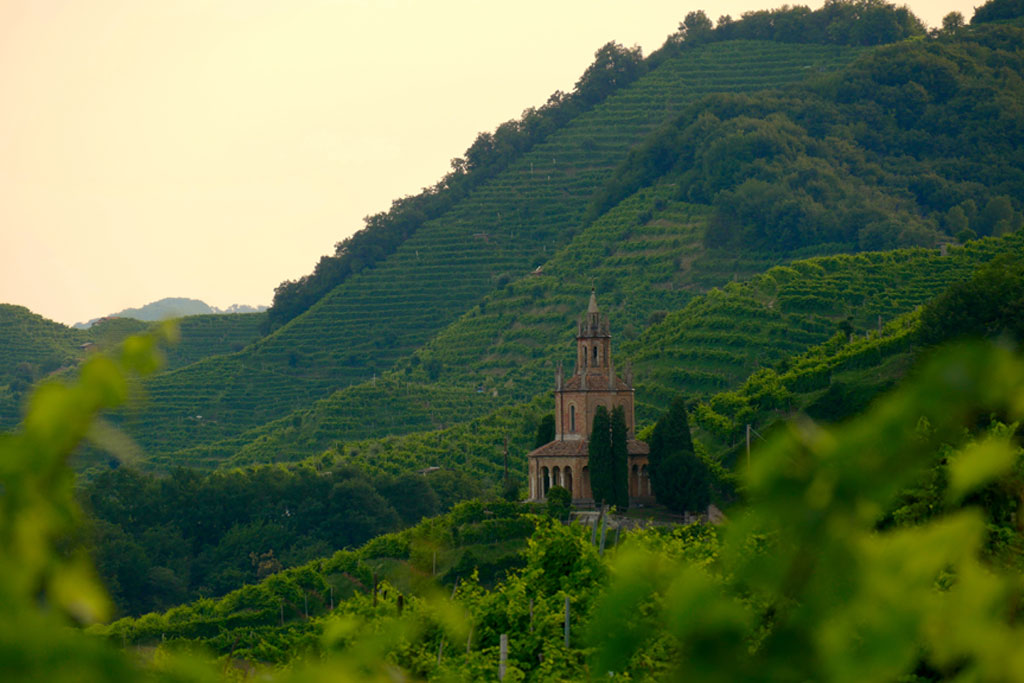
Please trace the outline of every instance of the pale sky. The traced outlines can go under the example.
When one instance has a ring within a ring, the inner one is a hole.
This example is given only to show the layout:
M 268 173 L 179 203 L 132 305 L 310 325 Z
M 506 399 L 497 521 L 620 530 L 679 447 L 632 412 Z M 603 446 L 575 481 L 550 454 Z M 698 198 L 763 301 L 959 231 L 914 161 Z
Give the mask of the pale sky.
M 514 2 L 455 0 L 0 0 L 0 302 L 19 304 L 67 325 L 169 296 L 195 297 L 215 306 L 270 304 L 276 284 L 309 273 L 320 256 L 363 225 L 361 217 L 388 209 L 392 200 L 434 184 L 478 134 L 545 102 L 555 89 L 569 92 L 600 46 L 611 40 L 642 47 L 645 55 L 659 47 L 690 9 L 704 9 L 710 18 L 784 4 L 757 0 L 684 4 L 666 0 L 518 0 Z M 961 11 L 969 21 L 976 1 L 909 2 L 914 12 L 932 27 L 949 11 Z

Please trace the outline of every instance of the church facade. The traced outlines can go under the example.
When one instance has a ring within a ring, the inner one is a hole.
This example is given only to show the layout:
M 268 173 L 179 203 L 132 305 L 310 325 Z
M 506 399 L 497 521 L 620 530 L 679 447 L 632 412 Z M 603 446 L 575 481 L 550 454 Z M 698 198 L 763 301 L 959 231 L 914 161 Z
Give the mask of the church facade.
M 528 454 L 530 501 L 544 501 L 549 487 L 558 485 L 570 491 L 574 503 L 581 504 L 593 503 L 589 472 L 588 443 L 594 414 L 598 406 L 603 406 L 610 413 L 619 405 L 623 408 L 627 426 L 628 487 L 631 504 L 653 502 L 648 471 L 649 445 L 635 438 L 634 394 L 631 372 L 627 366 L 623 380 L 616 376 L 612 357 L 610 325 L 606 317 L 600 313 L 595 292 L 591 292 L 589 307 L 577 326 L 577 354 L 574 374 L 566 379 L 560 362 L 555 379 L 555 439 Z

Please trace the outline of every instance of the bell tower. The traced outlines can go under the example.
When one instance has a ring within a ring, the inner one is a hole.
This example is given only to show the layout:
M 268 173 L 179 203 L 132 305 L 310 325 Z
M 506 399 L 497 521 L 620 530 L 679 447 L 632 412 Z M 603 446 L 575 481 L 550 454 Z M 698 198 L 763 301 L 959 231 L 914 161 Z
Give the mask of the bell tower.
M 588 308 L 583 318 L 579 321 L 576 339 L 578 348 L 577 359 L 577 372 L 592 375 L 600 375 L 608 377 L 614 375 L 611 359 L 611 340 L 610 327 L 607 319 L 602 316 L 599 310 L 596 298 L 596 291 L 592 290 Z
M 588 460 L 588 443 L 595 413 L 600 406 L 610 413 L 617 408 L 623 409 L 627 430 L 629 496 L 636 502 L 652 502 L 647 471 L 648 444 L 635 439 L 634 394 L 631 371 L 627 363 L 624 381 L 616 376 L 611 351 L 611 337 L 609 321 L 599 310 L 596 293 L 592 290 L 587 310 L 577 324 L 577 353 L 576 366 L 571 376 L 566 377 L 560 362 L 555 369 L 555 439 L 528 454 L 530 500 L 543 501 L 550 486 L 557 485 L 568 489 L 577 504 L 592 501 Z

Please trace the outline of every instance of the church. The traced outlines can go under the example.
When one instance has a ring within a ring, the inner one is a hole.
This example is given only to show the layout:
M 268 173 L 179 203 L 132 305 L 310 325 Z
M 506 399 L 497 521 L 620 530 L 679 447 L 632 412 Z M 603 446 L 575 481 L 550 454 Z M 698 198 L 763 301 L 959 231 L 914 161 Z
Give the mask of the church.
M 530 501 L 543 502 L 550 486 L 561 486 L 571 493 L 574 504 L 593 504 L 588 465 L 588 443 L 594 413 L 599 405 L 610 413 L 619 405 L 624 409 L 627 431 L 629 504 L 654 503 L 648 471 L 648 444 L 635 438 L 634 394 L 631 372 L 627 364 L 624 380 L 616 376 L 611 351 L 611 336 L 609 321 L 599 310 L 596 293 L 592 291 L 588 308 L 577 328 L 577 357 L 574 375 L 564 378 L 561 363 L 557 366 L 555 380 L 555 439 L 528 454 Z

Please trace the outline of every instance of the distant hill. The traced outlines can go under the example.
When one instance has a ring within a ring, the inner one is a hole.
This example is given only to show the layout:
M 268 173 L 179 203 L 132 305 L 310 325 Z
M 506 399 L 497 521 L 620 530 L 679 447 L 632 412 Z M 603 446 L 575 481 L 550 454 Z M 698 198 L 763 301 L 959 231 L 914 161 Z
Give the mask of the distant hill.
M 211 306 L 200 300 L 180 297 L 168 297 L 137 308 L 128 308 L 112 314 L 73 325 L 77 329 L 88 329 L 99 321 L 109 318 L 130 318 L 143 321 L 152 322 L 195 315 L 249 313 L 255 313 L 265 311 L 267 306 L 252 306 L 241 304 L 234 304 L 224 309 Z

